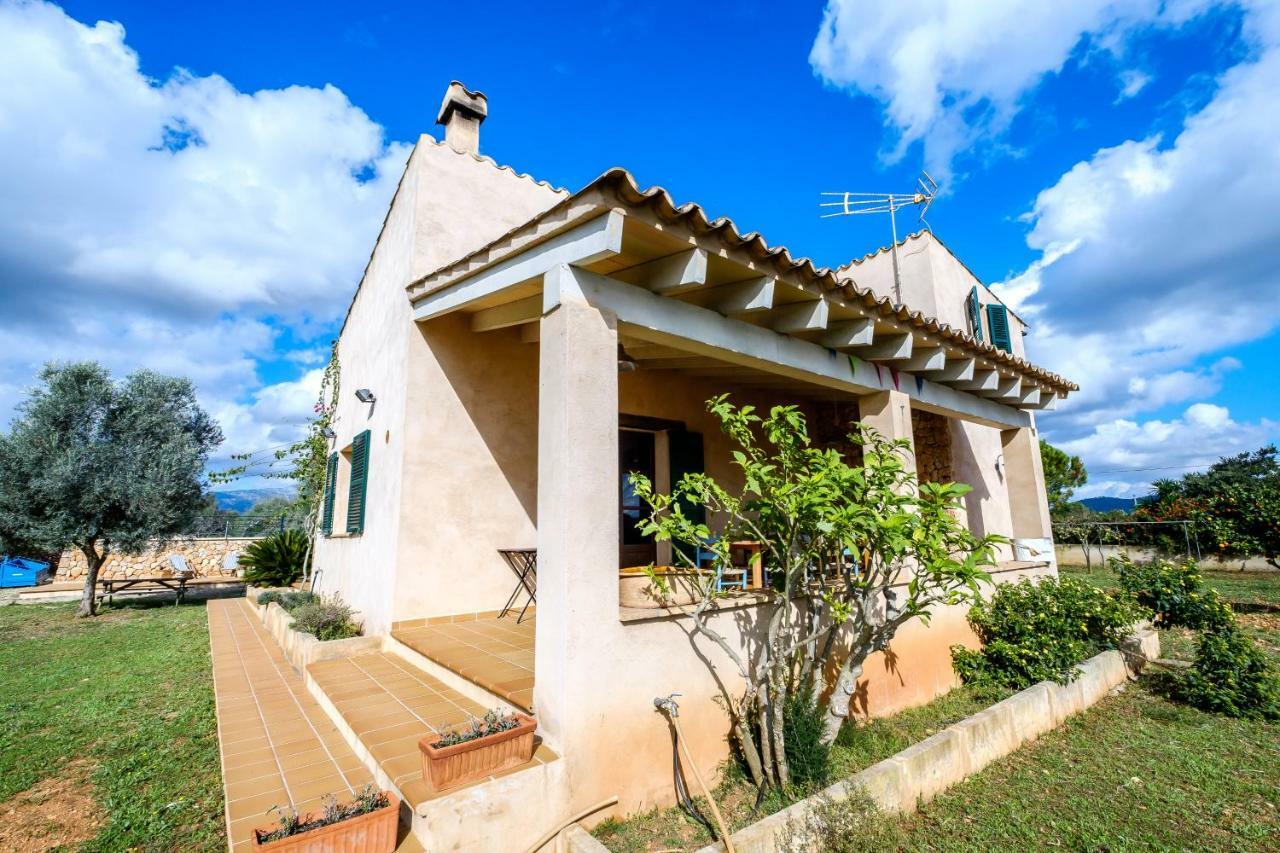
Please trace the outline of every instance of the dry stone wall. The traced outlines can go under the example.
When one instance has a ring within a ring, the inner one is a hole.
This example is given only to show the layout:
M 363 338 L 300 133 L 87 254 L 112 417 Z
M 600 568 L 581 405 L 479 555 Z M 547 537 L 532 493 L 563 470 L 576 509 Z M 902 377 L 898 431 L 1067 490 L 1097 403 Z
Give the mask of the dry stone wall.
M 169 555 L 181 554 L 196 577 L 238 577 L 241 573 L 234 558 L 258 538 L 198 538 L 175 540 L 158 547 L 154 546 L 139 555 L 110 554 L 100 571 L 100 577 L 119 578 L 164 576 L 172 573 Z M 87 568 L 84 556 L 78 549 L 70 549 L 62 554 L 57 571 L 56 580 L 71 580 L 84 577 Z
M 918 479 L 922 482 L 946 483 L 953 481 L 951 432 L 946 418 L 931 412 L 920 410 L 911 410 L 912 429 Z

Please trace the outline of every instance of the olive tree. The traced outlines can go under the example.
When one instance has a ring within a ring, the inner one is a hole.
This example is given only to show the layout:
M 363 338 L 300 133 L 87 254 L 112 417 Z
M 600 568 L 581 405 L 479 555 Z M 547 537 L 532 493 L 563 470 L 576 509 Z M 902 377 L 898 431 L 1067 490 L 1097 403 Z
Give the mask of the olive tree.
M 861 424 L 852 424 L 850 439 L 863 448 L 861 464 L 850 465 L 837 450 L 812 447 L 803 414 L 794 406 L 778 406 L 761 418 L 751 406 L 736 407 L 723 395 L 707 403 L 734 445 L 733 464 L 739 469 L 742 487 L 730 489 L 705 473 L 685 474 L 668 494 L 657 493 L 645 476 L 632 475 L 633 485 L 651 509 L 643 529 L 660 541 L 674 542 L 673 552 L 685 563 L 697 547 L 712 554 L 713 566 L 697 585 L 699 598 L 691 608 L 693 632 L 714 643 L 735 666 L 745 687 L 738 693 L 721 681 L 735 737 L 757 786 L 790 784 L 783 711 L 796 696 L 820 705 L 826 715 L 822 741 L 829 746 L 850 713 L 850 701 L 867 657 L 886 646 L 899 628 L 913 618 L 927 621 L 936 606 L 976 600 L 999 536 L 975 537 L 958 521 L 965 484 L 917 483 L 906 440 L 891 441 Z M 761 640 L 738 646 L 711 623 L 719 593 L 714 574 L 729 567 L 731 541 L 758 541 L 776 593 Z M 720 528 L 718 536 L 686 509 L 692 504 L 703 506 Z
M 191 382 L 141 370 L 118 383 L 97 363 L 48 364 L 40 373 L 40 383 L 18 408 L 18 416 L 9 434 L 0 436 L 0 530 L 10 537 L 55 551 L 74 546 L 86 557 L 87 573 L 78 615 L 93 616 L 96 610 L 94 591 L 99 570 L 111 552 L 140 553 L 152 543 L 185 532 L 205 503 L 204 468 L 210 453 L 223 439 L 218 425 L 198 406 Z

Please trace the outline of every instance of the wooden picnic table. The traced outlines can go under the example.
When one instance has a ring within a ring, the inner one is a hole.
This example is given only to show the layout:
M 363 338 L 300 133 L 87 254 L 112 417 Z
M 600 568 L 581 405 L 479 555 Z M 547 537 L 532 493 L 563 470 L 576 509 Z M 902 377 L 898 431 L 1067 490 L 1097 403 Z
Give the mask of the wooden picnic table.
M 113 594 L 136 588 L 140 591 L 154 591 L 162 588 L 176 593 L 175 606 L 183 602 L 188 582 L 192 577 L 188 575 L 176 575 L 169 577 L 156 576 L 148 577 L 118 578 L 98 578 L 96 585 L 102 589 L 99 599 L 106 598 L 108 602 L 113 601 Z

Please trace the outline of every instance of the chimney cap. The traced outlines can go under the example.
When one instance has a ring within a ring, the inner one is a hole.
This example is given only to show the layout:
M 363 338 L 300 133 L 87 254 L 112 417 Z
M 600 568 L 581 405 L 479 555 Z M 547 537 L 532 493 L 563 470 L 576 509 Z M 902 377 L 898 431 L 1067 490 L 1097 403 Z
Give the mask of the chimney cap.
M 461 112 L 464 116 L 474 118 L 477 123 L 483 122 L 487 115 L 487 97 L 483 92 L 470 90 L 461 82 L 454 80 L 448 85 L 437 119 L 437 124 L 448 126 L 452 113 L 456 110 Z

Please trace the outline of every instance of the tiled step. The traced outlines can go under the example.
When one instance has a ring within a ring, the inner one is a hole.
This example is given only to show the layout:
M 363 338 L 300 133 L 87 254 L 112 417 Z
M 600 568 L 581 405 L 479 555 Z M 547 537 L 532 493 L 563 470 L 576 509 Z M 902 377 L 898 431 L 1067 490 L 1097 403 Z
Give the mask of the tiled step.
M 208 612 L 218 728 L 226 805 L 228 848 L 235 853 L 249 850 L 251 829 L 275 823 L 275 815 L 267 813 L 272 806 L 291 806 L 301 812 L 321 809 L 326 793 L 345 798 L 375 780 L 318 703 L 243 598 L 209 601 Z M 398 850 L 408 853 L 422 849 L 415 837 L 405 830 Z
M 469 716 L 482 716 L 488 709 L 458 692 L 394 654 L 376 653 L 314 663 L 308 666 L 308 673 L 377 764 L 415 810 L 422 804 L 441 795 L 432 792 L 422 780 L 419 740 L 431 733 L 466 722 Z M 555 760 L 556 755 L 540 743 L 531 762 L 498 775 L 513 773 L 531 766 Z
M 534 659 L 534 620 L 531 616 L 518 625 L 513 618 L 499 619 L 483 615 L 479 617 L 455 617 L 450 621 L 431 620 L 429 624 L 397 626 L 392 632 L 393 638 L 405 646 L 527 712 L 533 713 Z

